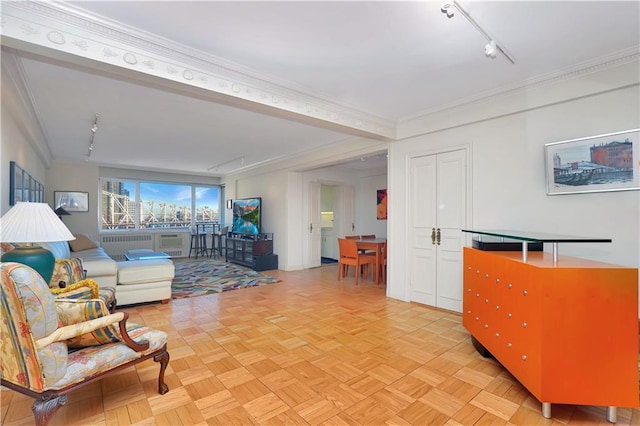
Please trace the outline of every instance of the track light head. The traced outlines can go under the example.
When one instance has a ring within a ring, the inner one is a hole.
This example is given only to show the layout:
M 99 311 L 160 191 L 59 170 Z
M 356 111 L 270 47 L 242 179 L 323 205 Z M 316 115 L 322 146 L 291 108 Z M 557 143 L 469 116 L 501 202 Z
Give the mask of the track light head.
M 485 54 L 486 56 L 491 58 L 495 58 L 497 53 L 497 46 L 496 41 L 492 39 L 486 44 L 485 49 Z
M 454 7 L 453 3 L 447 2 L 443 2 L 441 8 L 441 12 L 446 14 L 447 18 L 452 18 L 454 15 Z

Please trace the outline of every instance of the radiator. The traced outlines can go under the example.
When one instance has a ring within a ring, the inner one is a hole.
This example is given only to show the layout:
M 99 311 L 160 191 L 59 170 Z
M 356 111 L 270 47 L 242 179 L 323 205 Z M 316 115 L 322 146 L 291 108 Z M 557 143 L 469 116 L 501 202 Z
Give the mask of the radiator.
M 134 249 L 139 249 L 143 248 L 154 249 L 154 240 L 152 234 L 127 234 L 101 235 L 101 245 L 110 257 L 117 261 L 124 260 L 124 253 L 129 250 Z

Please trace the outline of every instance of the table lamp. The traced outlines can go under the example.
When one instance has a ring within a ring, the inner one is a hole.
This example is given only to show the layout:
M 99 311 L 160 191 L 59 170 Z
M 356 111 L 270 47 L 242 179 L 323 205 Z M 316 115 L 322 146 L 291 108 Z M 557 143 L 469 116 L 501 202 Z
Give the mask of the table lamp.
M 54 213 L 58 216 L 60 220 L 62 220 L 62 216 L 67 215 L 72 215 L 61 206 L 58 206 L 54 211 Z
M 21 202 L 14 205 L 5 215 L 0 218 L 0 241 L 17 244 L 16 248 L 6 253 L 0 258 L 1 262 L 17 262 L 30 266 L 39 273 L 48 285 L 51 278 L 56 260 L 51 252 L 41 247 L 36 243 L 66 241 L 76 239 L 47 203 Z

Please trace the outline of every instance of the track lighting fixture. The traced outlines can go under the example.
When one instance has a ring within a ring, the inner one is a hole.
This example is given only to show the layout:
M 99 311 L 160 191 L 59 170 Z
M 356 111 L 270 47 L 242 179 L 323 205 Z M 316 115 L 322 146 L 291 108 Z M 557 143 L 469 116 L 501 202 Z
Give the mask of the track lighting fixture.
M 443 2 L 440 9 L 442 13 L 446 14 L 447 18 L 452 18 L 457 10 L 471 23 L 473 27 L 485 37 L 488 42 L 485 46 L 485 55 L 491 58 L 495 58 L 498 51 L 499 51 L 513 64 L 515 64 L 515 60 L 498 41 L 480 26 L 456 0 Z
M 233 164 L 234 163 L 239 163 L 240 167 L 245 165 L 245 157 L 243 156 L 239 156 L 241 157 L 234 158 L 230 160 L 226 161 L 210 167 L 206 170 L 209 172 L 214 171 L 214 172 L 218 172 L 221 167 Z
M 94 148 L 94 143 L 95 133 L 97 132 L 98 128 L 98 121 L 99 115 L 100 114 L 96 113 L 94 122 L 91 128 L 90 129 L 91 132 L 90 141 L 87 154 L 85 160 L 86 161 L 88 162 L 91 156 L 92 152 Z
M 446 14 L 446 15 L 448 18 L 452 18 L 454 15 L 454 8 L 452 3 L 446 2 L 442 4 L 441 11 Z
M 485 49 L 485 55 L 488 57 L 495 58 L 496 56 L 497 48 L 495 40 L 491 40 L 490 42 L 486 44 Z

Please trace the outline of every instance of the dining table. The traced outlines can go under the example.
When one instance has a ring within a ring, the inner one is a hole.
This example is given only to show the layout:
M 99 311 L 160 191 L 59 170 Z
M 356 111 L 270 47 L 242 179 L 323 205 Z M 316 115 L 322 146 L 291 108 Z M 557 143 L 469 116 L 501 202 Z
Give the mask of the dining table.
M 379 285 L 383 258 L 383 253 L 382 252 L 384 245 L 387 240 L 386 238 L 358 238 L 360 239 L 355 239 L 358 250 L 368 250 L 375 251 L 376 261 L 376 268 L 375 275 L 376 285 Z

